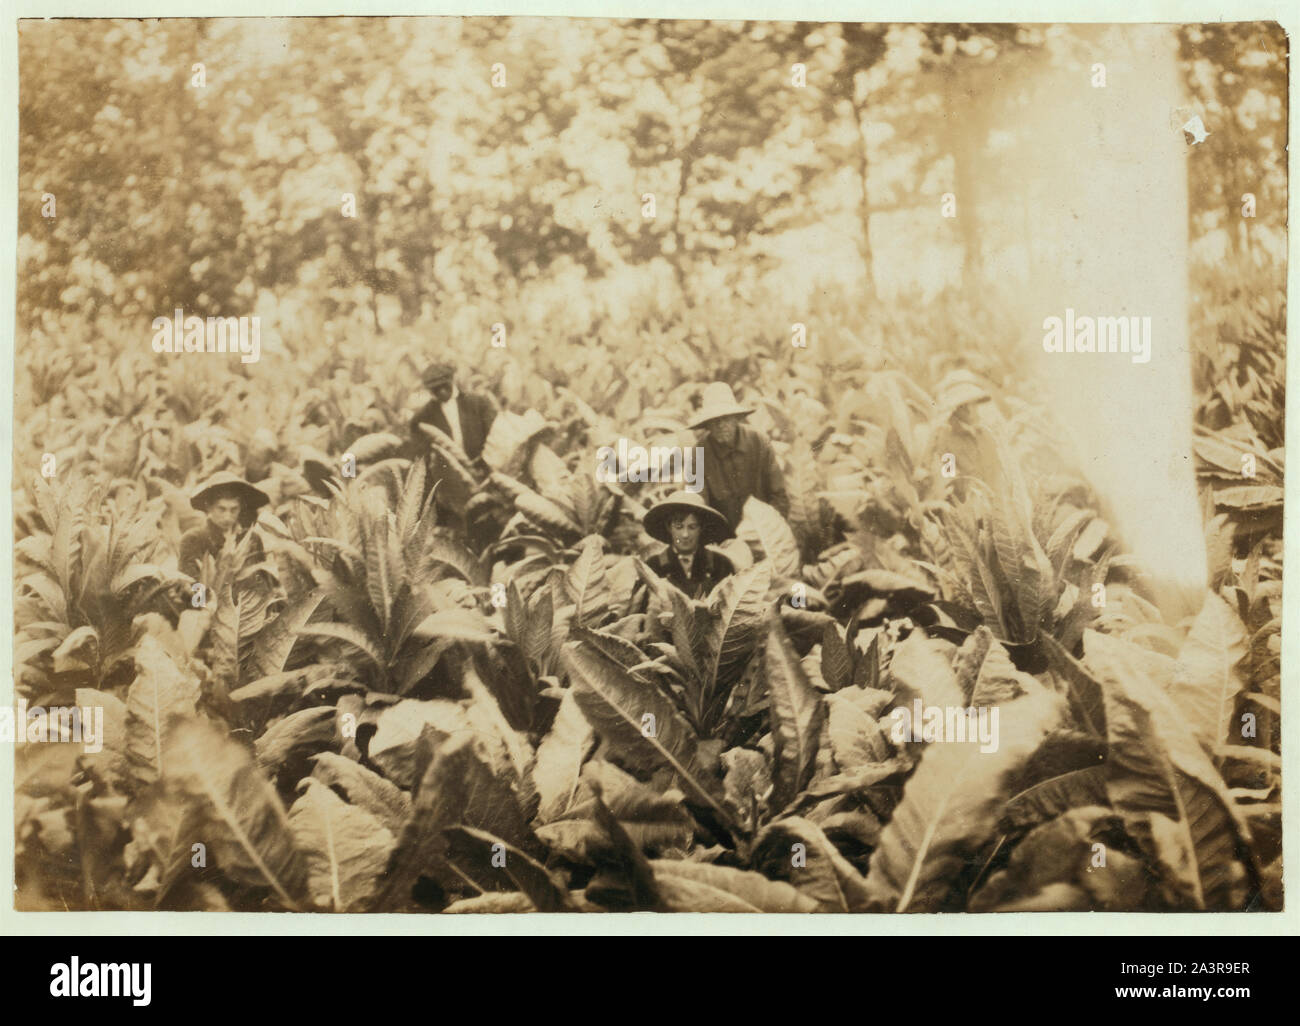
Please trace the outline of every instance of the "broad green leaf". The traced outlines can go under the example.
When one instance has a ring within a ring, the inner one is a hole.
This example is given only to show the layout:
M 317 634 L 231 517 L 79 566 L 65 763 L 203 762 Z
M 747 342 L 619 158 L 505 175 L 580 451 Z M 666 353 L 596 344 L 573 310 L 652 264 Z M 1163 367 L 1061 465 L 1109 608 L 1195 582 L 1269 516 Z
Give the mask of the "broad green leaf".
M 470 875 L 485 864 L 499 870 L 526 896 L 537 911 L 554 913 L 574 910 L 568 894 L 561 882 L 543 866 L 524 852 L 486 831 L 462 825 L 447 828 L 443 831 L 450 843 L 449 857 L 452 862 L 460 864 L 465 875 Z
M 744 825 L 747 831 L 754 830 L 767 808 L 767 803 L 772 791 L 772 781 L 767 757 L 761 752 L 742 748 L 735 748 L 723 753 L 721 760 L 725 770 L 724 781 L 724 800 L 738 822 Z
M 322 752 L 312 757 L 314 767 L 312 776 L 326 786 L 341 790 L 348 803 L 364 810 L 380 822 L 395 838 L 399 836 L 411 813 L 411 800 L 409 795 L 385 778 L 353 760 L 332 752 Z
M 517 914 L 538 911 L 527 895 L 519 891 L 509 892 L 489 892 L 473 897 L 457 900 L 441 911 L 447 914 Z
M 122 700 L 107 692 L 78 688 L 75 693 L 76 705 L 82 710 L 83 764 L 93 774 L 101 774 L 107 781 L 121 785 L 125 783 L 129 775 L 130 767 L 128 755 L 129 719 L 128 707 Z M 84 745 L 87 741 L 85 712 L 91 711 L 91 724 L 93 728 L 96 715 L 95 710 L 102 710 L 101 734 L 94 740 L 100 749 L 94 752 L 86 751 Z
M 1221 489 L 1214 492 L 1214 499 L 1216 506 L 1235 510 L 1256 512 L 1274 507 L 1281 507 L 1284 495 L 1283 488 L 1267 485 L 1241 486 Z
M 562 506 L 570 506 L 569 512 L 573 514 L 569 497 L 569 492 L 572 475 L 563 460 L 546 444 L 539 444 L 534 447 L 528 466 L 529 474 L 537 491 L 545 497 Z
M 321 622 L 304 625 L 297 630 L 298 636 L 334 639 L 342 641 L 366 656 L 373 666 L 382 671 L 386 669 L 387 664 L 383 654 L 376 646 L 373 640 L 362 631 L 350 624 L 338 622 Z
M 874 908 L 887 911 L 934 911 L 946 906 L 954 879 L 995 833 L 999 813 L 1017 772 L 1060 716 L 1062 710 L 1055 696 L 1044 693 L 1024 697 L 999 708 L 997 750 L 983 753 L 978 742 L 936 742 L 928 745 L 916 770 L 906 784 L 902 798 L 881 835 L 869 867 L 867 882 Z
M 828 624 L 823 633 L 821 648 L 821 672 L 822 678 L 832 692 L 845 687 L 852 683 L 853 671 L 853 663 L 848 647 L 840 633 L 840 628 L 835 624 Z
M 272 777 L 293 757 L 314 754 L 335 744 L 335 710 L 333 706 L 317 706 L 296 711 L 275 722 L 253 743 L 259 766 Z
M 921 698 L 926 706 L 963 707 L 968 704 L 945 652 L 952 649 L 943 642 L 926 637 L 920 631 L 915 631 L 895 648 L 889 670 L 896 689 L 901 687 L 906 693 L 899 698 Z
M 806 896 L 813 898 L 824 911 L 845 913 L 867 911 L 869 896 L 863 876 L 832 844 L 818 825 L 804 818 L 791 816 L 768 825 L 755 840 L 752 863 L 769 877 L 788 881 Z
M 656 888 L 666 907 L 671 911 L 736 913 L 749 912 L 793 913 L 819 911 L 818 903 L 787 883 L 770 880 L 758 873 L 739 869 L 694 862 L 660 859 L 651 862 Z
M 376 729 L 369 742 L 368 750 L 369 760 L 391 781 L 401 788 L 412 788 L 418 781 L 418 757 L 421 737 L 426 727 L 430 727 L 443 736 L 470 735 L 473 731 L 462 708 L 456 703 L 445 699 L 426 701 L 407 699 L 381 709 L 374 718 Z
M 791 811 L 802 809 L 826 799 L 843 795 L 856 795 L 904 773 L 912 765 L 904 758 L 893 758 L 883 762 L 863 765 L 852 771 L 818 779 L 808 786 L 800 796 Z
M 1130 648 L 1107 636 L 1088 631 L 1084 644 L 1104 690 L 1109 738 L 1107 789 L 1112 805 L 1163 869 L 1178 902 L 1194 909 L 1240 910 L 1249 892 L 1247 874 L 1253 875 L 1253 864 L 1238 861 L 1237 851 L 1248 851 L 1249 833 L 1216 769 L 1189 730 L 1185 719 L 1161 688 L 1134 665 Z
M 294 910 L 303 893 L 306 880 L 306 864 L 298 850 L 283 807 L 275 791 L 260 772 L 246 748 L 227 737 L 222 729 L 205 720 L 190 719 L 179 721 L 167 735 L 163 761 L 167 771 L 164 780 L 167 795 L 176 802 L 195 805 L 206 824 L 200 834 L 212 860 L 224 874 L 244 884 L 269 887 L 286 907 Z
M 761 638 L 766 594 L 770 579 L 769 564 L 765 561 L 727 578 L 719 584 L 710 598 L 711 616 L 706 640 L 710 663 L 705 669 L 705 681 L 710 687 L 717 688 L 734 681 L 754 653 Z
M 1100 737 L 1105 737 L 1105 719 L 1104 700 L 1101 687 L 1088 671 L 1047 633 L 1040 635 L 1039 643 L 1047 656 L 1049 665 L 1054 674 L 1064 682 L 1070 707 L 1079 728 Z
M 466 876 L 463 869 L 454 869 L 448 861 L 449 842 L 443 831 L 451 826 L 468 826 L 483 830 L 532 855 L 540 854 L 541 847 L 531 833 L 511 785 L 494 774 L 479 742 L 471 735 L 438 736 L 436 730 L 427 733 L 423 744 L 433 744 L 431 758 L 415 793 L 412 816 L 399 840 L 397 853 L 380 906 L 400 911 L 412 903 L 412 888 L 421 875 L 435 880 L 447 891 L 500 889 L 503 882 L 498 871 L 487 862 Z
M 836 765 L 841 772 L 852 772 L 867 765 L 884 762 L 891 754 L 891 749 L 885 734 L 877 723 L 877 716 L 883 707 L 875 695 L 884 694 L 887 700 L 893 697 L 885 693 L 873 693 L 866 689 L 846 688 L 829 695 L 825 699 L 829 716 L 829 738 Z
M 818 744 L 826 709 L 822 696 L 810 683 L 778 619 L 774 617 L 769 624 L 765 654 L 765 665 L 774 748 L 774 781 L 773 808 L 780 809 L 788 805 L 811 780 L 815 769 Z
M 82 626 L 70 632 L 54 650 L 52 654 L 53 668 L 56 673 L 62 673 L 93 670 L 98 666 L 99 661 L 100 641 L 98 633 L 92 626 Z
M 1224 743 L 1228 740 L 1236 700 L 1243 688 L 1243 676 L 1237 667 L 1247 652 L 1247 632 L 1239 617 L 1221 596 L 1210 593 L 1195 620 L 1174 666 L 1169 696 L 1183 712 L 1193 733 L 1204 743 L 1211 746 Z
M 530 445 L 546 427 L 545 418 L 536 410 L 528 409 L 523 415 L 507 410 L 499 411 L 494 419 L 481 453 L 481 460 L 493 470 L 517 477 L 527 464 L 530 453 Z
M 298 848 L 306 854 L 308 892 L 316 905 L 329 911 L 343 912 L 365 907 L 377 892 L 396 841 L 392 833 L 370 813 L 341 799 L 332 789 L 311 776 L 300 783 L 301 794 L 287 815 Z
M 648 770 L 666 767 L 673 771 L 689 798 L 712 811 L 723 825 L 731 819 L 715 796 L 716 784 L 702 775 L 698 749 L 699 739 L 671 701 L 655 689 L 636 680 L 616 662 L 590 645 L 579 641 L 564 645 L 562 659 L 572 681 L 576 698 L 584 714 L 593 727 L 630 765 Z
M 412 637 L 424 640 L 445 640 L 484 644 L 497 644 L 501 639 L 492 630 L 486 618 L 476 610 L 464 608 L 442 610 L 429 614 L 412 630 Z
M 1014 795 L 1007 802 L 1000 819 L 1000 829 L 1008 833 L 1034 826 L 1063 814 L 1074 808 L 1106 805 L 1109 801 L 1106 788 L 1107 771 L 1104 766 L 1093 766 L 1067 772 L 1038 782 Z
M 797 539 L 786 521 L 776 509 L 751 495 L 744 504 L 741 521 L 736 530 L 736 537 L 745 542 L 753 549 L 761 550 L 765 558 L 771 565 L 771 573 L 775 579 L 798 577 L 801 563 Z
M 483 586 L 487 585 L 487 572 L 481 561 L 470 551 L 461 544 L 441 535 L 436 535 L 428 541 L 426 550 L 422 552 L 420 558 L 421 564 L 429 564 L 452 569 L 469 584 Z
M 587 764 L 583 774 L 584 787 L 578 801 L 560 818 L 538 829 L 538 836 L 551 847 L 578 861 L 609 853 L 609 837 L 596 820 L 594 795 L 599 791 L 613 816 L 637 848 L 643 850 L 671 847 L 688 848 L 695 825 L 683 805 L 683 794 L 675 790 L 660 792 L 640 783 L 610 763 L 597 761 Z
M 179 669 L 153 635 L 145 634 L 138 643 L 135 651 L 136 677 L 127 694 L 127 753 L 138 777 L 145 782 L 164 776 L 167 768 L 165 754 L 169 746 L 169 738 L 178 720 L 192 719 L 196 715 L 201 683 L 194 676 Z
M 540 798 L 537 822 L 548 823 L 562 816 L 571 804 L 578 789 L 582 765 L 593 746 L 595 738 L 591 726 L 579 707 L 574 690 L 565 691 L 551 728 L 538 747 L 530 774 Z
M 593 535 L 582 542 L 579 556 L 566 572 L 564 579 L 566 591 L 575 608 L 573 623 L 578 626 L 586 619 L 598 619 L 608 608 L 609 593 L 605 581 L 604 552 L 603 540 L 598 536 Z
M 996 705 L 1014 700 L 1024 694 L 1039 690 L 1041 686 L 1033 677 L 1015 668 L 1006 649 L 982 624 L 975 632 L 968 636 L 955 657 L 954 668 L 967 705 L 978 707 Z

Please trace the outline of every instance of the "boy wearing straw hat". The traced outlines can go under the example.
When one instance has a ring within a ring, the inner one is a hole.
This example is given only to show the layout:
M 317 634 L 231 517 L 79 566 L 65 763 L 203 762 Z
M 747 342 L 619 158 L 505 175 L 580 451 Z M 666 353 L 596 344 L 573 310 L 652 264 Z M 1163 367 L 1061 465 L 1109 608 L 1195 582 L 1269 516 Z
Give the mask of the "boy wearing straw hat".
M 702 475 L 704 495 L 709 505 L 718 510 L 733 529 L 740 523 L 746 498 L 753 496 L 777 509 L 784 516 L 788 515 L 789 502 L 781 469 L 769 442 L 759 433 L 741 422 L 754 411 L 737 403 L 730 385 L 715 381 L 704 388 L 701 405 L 688 426 L 696 431 L 698 444 L 702 447 Z
M 239 540 L 251 527 L 256 518 L 256 511 L 271 501 L 266 493 L 233 473 L 222 471 L 200 484 L 191 496 L 190 503 L 193 508 L 206 514 L 206 520 L 202 525 L 187 532 L 181 537 L 178 563 L 180 571 L 194 578 L 199 578 L 205 557 L 219 555 L 227 539 Z M 250 544 L 253 554 L 261 555 L 264 551 L 260 539 L 255 534 Z
M 732 530 L 720 513 L 706 504 L 696 492 L 677 491 L 645 513 L 643 524 L 646 534 L 670 546 L 665 552 L 648 559 L 648 564 L 659 576 L 663 577 L 692 599 L 704 599 L 721 580 L 733 573 L 733 567 L 729 560 L 705 547 L 733 536 Z

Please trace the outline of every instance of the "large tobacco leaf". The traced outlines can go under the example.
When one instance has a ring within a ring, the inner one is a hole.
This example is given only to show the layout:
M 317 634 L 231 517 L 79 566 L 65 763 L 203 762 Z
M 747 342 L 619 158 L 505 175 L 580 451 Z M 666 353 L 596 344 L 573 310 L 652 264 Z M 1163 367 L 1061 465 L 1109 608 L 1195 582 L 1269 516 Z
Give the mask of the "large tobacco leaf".
M 349 803 L 368 812 L 396 837 L 400 834 L 411 813 L 411 799 L 409 794 L 372 770 L 350 759 L 332 752 L 323 752 L 314 756 L 312 777 L 328 787 L 340 791 Z
M 305 854 L 307 866 L 307 888 L 313 903 L 329 911 L 343 912 L 364 908 L 379 889 L 385 869 L 396 844 L 395 836 L 379 820 L 364 809 L 346 802 L 315 777 L 307 777 L 301 783 L 301 795 L 289 810 L 288 820 L 298 846 Z
M 286 908 L 296 909 L 305 892 L 306 864 L 297 845 L 284 808 L 274 789 L 258 769 L 250 752 L 210 721 L 193 719 L 178 722 L 166 737 L 163 759 L 166 771 L 161 785 L 167 797 L 178 809 L 199 817 L 203 827 L 193 840 L 204 844 L 221 873 L 248 886 L 270 889 Z
M 265 677 L 284 671 L 300 629 L 304 626 L 319 607 L 326 595 L 326 589 L 317 588 L 308 592 L 286 607 L 275 620 L 259 633 L 253 647 L 253 677 Z
M 869 904 L 869 895 L 863 875 L 840 853 L 817 824 L 801 817 L 786 817 L 767 826 L 755 840 L 752 862 L 770 878 L 787 880 L 804 894 L 814 899 L 823 910 L 844 913 L 865 911 Z
M 566 690 L 549 731 L 538 746 L 530 772 L 532 782 L 539 796 L 538 822 L 547 823 L 563 816 L 573 801 L 578 789 L 582 766 L 596 739 L 589 723 L 583 714 L 573 690 Z
M 765 606 L 764 600 L 770 580 L 769 562 L 765 561 L 729 577 L 718 585 L 710 599 L 712 616 L 709 623 L 707 638 L 709 665 L 705 667 L 704 680 L 713 688 L 733 682 L 753 654 L 761 635 Z
M 591 536 L 582 543 L 579 556 L 566 572 L 564 579 L 565 590 L 574 607 L 573 624 L 579 625 L 588 620 L 596 620 L 608 609 L 609 593 L 605 578 L 604 551 L 603 540 L 598 536 Z
M 462 861 L 453 867 L 448 858 L 448 840 L 443 831 L 452 826 L 468 826 L 485 831 L 533 856 L 542 850 L 528 826 L 526 817 L 509 782 L 495 774 L 480 741 L 472 735 L 447 736 L 430 727 L 423 735 L 422 743 L 431 753 L 414 798 L 412 814 L 400 838 L 396 857 L 381 903 L 382 907 L 400 910 L 411 905 L 413 887 L 422 875 L 435 881 L 447 892 L 466 889 L 499 890 L 505 882 L 488 861 L 466 867 Z
M 776 509 L 751 495 L 745 502 L 742 513 L 742 518 L 735 535 L 751 547 L 761 550 L 766 561 L 770 562 L 772 575 L 777 579 L 798 577 L 801 565 L 798 542 L 790 526 Z
M 891 756 L 891 748 L 885 732 L 878 722 L 878 714 L 893 697 L 889 693 L 854 687 L 847 687 L 824 698 L 828 709 L 828 737 L 837 768 L 843 773 L 853 772 L 864 766 L 884 762 Z
M 769 625 L 765 655 L 766 680 L 770 703 L 775 766 L 773 774 L 774 790 L 771 803 L 776 810 L 786 807 L 811 780 L 816 767 L 817 751 L 826 709 L 822 696 L 812 685 L 778 619 L 773 617 Z
M 633 769 L 649 771 L 665 767 L 673 771 L 689 799 L 710 810 L 724 827 L 731 819 L 717 797 L 717 783 L 703 772 L 697 736 L 670 700 L 654 688 L 635 679 L 614 660 L 583 640 L 565 644 L 561 657 L 572 679 L 576 701 L 593 727 Z
M 525 852 L 501 840 L 489 832 L 462 825 L 447 828 L 444 832 L 449 842 L 449 859 L 462 867 L 465 876 L 473 875 L 484 863 L 497 869 L 509 879 L 520 892 L 526 895 L 535 910 L 543 912 L 561 912 L 574 910 L 567 891 L 551 872 Z
M 200 682 L 191 674 L 180 669 L 152 635 L 146 633 L 140 639 L 135 652 L 136 677 L 127 694 L 127 755 L 138 779 L 146 783 L 164 776 L 167 768 L 166 753 L 178 724 L 195 716 L 200 692 Z
M 1227 743 L 1236 701 L 1245 683 L 1238 666 L 1247 654 L 1248 637 L 1246 629 L 1237 614 L 1221 596 L 1212 593 L 1208 595 L 1180 651 L 1174 667 L 1170 698 L 1186 715 L 1190 729 L 1205 744 L 1212 746 Z
M 608 834 L 597 821 L 595 794 L 599 793 L 608 809 L 635 846 L 642 850 L 689 847 L 695 825 L 684 806 L 682 793 L 676 790 L 660 791 L 639 782 L 610 763 L 597 760 L 587 764 L 583 772 L 583 790 L 581 799 L 567 813 L 537 830 L 538 836 L 553 849 L 576 861 L 587 861 L 608 854 Z
M 1110 746 L 1107 761 L 1107 790 L 1111 803 L 1165 874 L 1172 903 L 1200 909 L 1226 910 L 1241 907 L 1249 889 L 1258 890 L 1258 881 L 1249 854 L 1249 832 L 1217 770 L 1190 731 L 1185 718 L 1162 689 L 1147 677 L 1143 665 L 1132 658 L 1129 646 L 1091 630 L 1085 634 L 1085 652 L 1104 689 Z
M 750 912 L 791 913 L 819 911 L 819 905 L 815 900 L 787 883 L 771 880 L 757 872 L 696 862 L 660 859 L 650 862 L 657 891 L 667 910 L 685 912 L 716 912 L 727 913 Z
M 926 636 L 920 632 L 913 632 L 895 648 L 889 671 L 894 688 L 907 703 L 919 697 L 926 706 L 963 707 L 968 704 L 956 674 L 945 652 L 952 649 L 946 643 Z
M 935 911 L 949 904 L 951 884 L 967 863 L 992 837 L 1015 773 L 1059 719 L 1062 710 L 1055 696 L 1044 693 L 1021 698 L 1000 708 L 997 751 L 982 752 L 979 742 L 932 742 L 926 748 L 919 765 L 905 786 L 902 799 L 883 831 L 869 865 L 867 883 L 873 909 L 883 911 Z

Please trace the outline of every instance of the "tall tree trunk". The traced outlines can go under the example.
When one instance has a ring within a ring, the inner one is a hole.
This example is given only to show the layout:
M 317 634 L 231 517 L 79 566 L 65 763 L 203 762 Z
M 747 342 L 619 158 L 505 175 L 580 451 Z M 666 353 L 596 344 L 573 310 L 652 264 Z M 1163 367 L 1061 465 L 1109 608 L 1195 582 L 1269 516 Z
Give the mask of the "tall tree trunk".
M 872 209 L 869 186 L 869 152 L 865 125 L 866 103 L 858 98 L 856 87 L 852 87 L 852 108 L 857 130 L 859 163 L 861 226 L 860 253 L 864 269 L 864 296 L 873 303 L 877 298 L 874 277 L 874 264 L 869 230 Z

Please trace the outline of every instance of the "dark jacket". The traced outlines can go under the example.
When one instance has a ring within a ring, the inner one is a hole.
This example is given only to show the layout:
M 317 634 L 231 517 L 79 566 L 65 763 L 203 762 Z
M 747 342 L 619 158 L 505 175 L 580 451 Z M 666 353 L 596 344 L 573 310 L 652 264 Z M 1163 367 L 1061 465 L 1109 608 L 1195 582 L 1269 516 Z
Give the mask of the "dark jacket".
M 718 583 L 734 572 L 734 568 L 728 559 L 706 548 L 698 550 L 693 562 L 691 574 L 688 578 L 674 550 L 670 549 L 649 559 L 647 563 L 654 572 L 667 580 L 692 599 L 705 599 Z
M 457 399 L 464 451 L 471 460 L 478 459 L 496 415 L 496 409 L 491 400 L 484 396 L 459 391 Z M 451 428 L 438 401 L 433 398 L 415 414 L 410 423 L 410 431 L 415 448 L 421 455 L 429 453 L 430 439 L 418 426 L 426 422 L 451 437 Z
M 204 559 L 210 555 L 216 558 L 223 547 L 224 535 L 209 522 L 205 520 L 203 524 L 185 533 L 180 540 L 178 565 L 181 572 L 197 580 L 200 576 Z M 260 537 L 254 534 L 250 547 L 250 560 L 264 555 L 264 550 Z
M 781 469 L 769 442 L 758 432 L 749 426 L 740 424 L 733 446 L 724 446 L 710 437 L 702 442 L 703 454 L 702 478 L 704 485 L 703 496 L 711 506 L 721 512 L 734 529 L 739 523 L 745 501 L 750 495 L 774 507 L 785 517 L 789 511 L 789 502 Z

